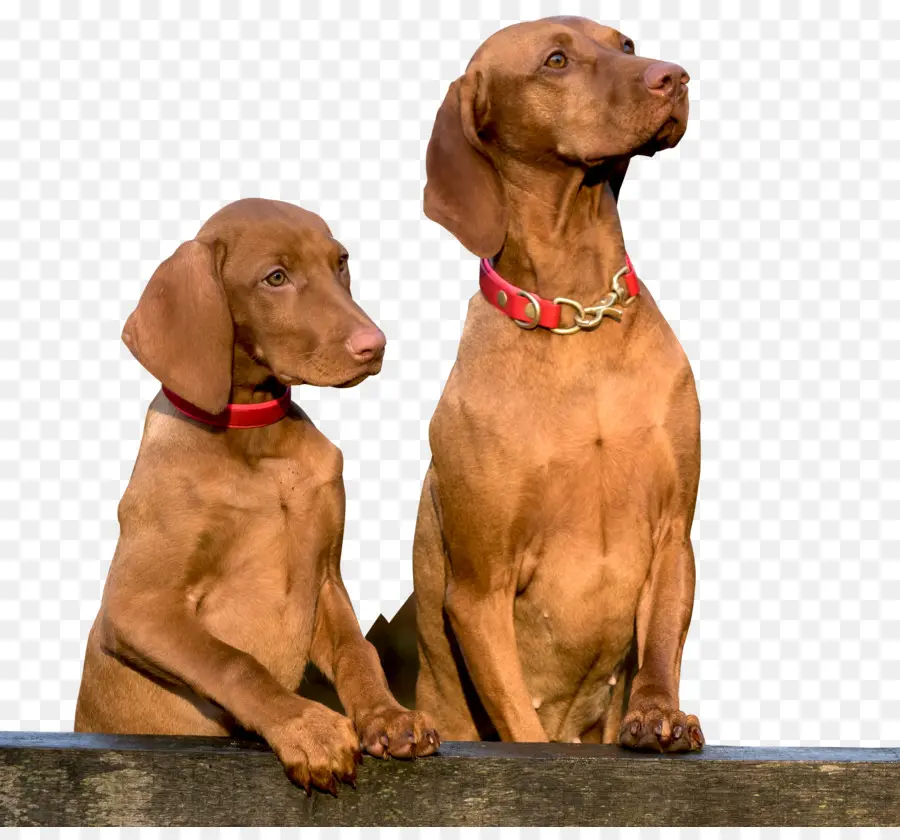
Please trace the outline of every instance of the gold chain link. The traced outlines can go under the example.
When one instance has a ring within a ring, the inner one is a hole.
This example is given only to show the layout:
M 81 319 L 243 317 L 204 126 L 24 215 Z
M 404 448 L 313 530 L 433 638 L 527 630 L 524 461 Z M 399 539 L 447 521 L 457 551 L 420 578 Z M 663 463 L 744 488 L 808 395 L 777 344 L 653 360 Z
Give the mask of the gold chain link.
M 551 332 L 561 335 L 571 335 L 583 330 L 587 331 L 595 329 L 606 316 L 620 323 L 624 313 L 618 306 L 627 307 L 636 299 L 636 295 L 628 297 L 627 291 L 620 282 L 622 276 L 629 271 L 627 264 L 615 274 L 612 280 L 613 289 L 596 305 L 587 307 L 575 300 L 563 297 L 553 298 L 553 304 L 571 307 L 575 312 L 572 326 L 551 328 Z M 526 330 L 533 330 L 540 324 L 541 308 L 538 299 L 531 293 L 521 290 L 517 294 L 529 300 L 534 314 L 529 313 L 530 321 L 514 320 L 517 325 Z

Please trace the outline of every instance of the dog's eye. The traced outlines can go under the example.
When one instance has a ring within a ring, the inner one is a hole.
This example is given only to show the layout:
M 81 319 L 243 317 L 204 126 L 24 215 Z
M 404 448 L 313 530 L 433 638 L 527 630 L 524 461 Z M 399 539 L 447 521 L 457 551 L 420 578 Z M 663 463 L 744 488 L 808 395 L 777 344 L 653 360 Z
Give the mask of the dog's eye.
M 287 281 L 287 277 L 284 271 L 280 270 L 276 270 L 267 276 L 264 281 L 268 285 L 276 287 L 281 286 Z
M 635 47 L 634 42 L 629 39 L 626 39 L 622 46 L 623 51 L 628 54 L 635 54 Z
M 346 271 L 348 267 L 348 263 L 349 257 L 347 254 L 343 254 L 339 257 L 338 264 L 338 270 L 342 273 Z
M 567 66 L 568 60 L 564 53 L 560 51 L 555 51 L 546 60 L 545 65 L 554 69 L 561 69 Z

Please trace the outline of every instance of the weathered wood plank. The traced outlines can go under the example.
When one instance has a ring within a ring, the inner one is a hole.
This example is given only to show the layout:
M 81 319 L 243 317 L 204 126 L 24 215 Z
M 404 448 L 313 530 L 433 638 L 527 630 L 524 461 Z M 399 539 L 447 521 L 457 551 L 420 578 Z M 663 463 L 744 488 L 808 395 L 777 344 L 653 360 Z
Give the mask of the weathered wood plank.
M 900 825 L 900 749 L 762 748 L 707 747 L 702 754 L 686 756 L 636 755 L 614 747 L 552 744 L 453 743 L 444 745 L 439 756 L 414 762 L 365 760 L 356 791 L 345 788 L 337 798 L 316 794 L 309 798 L 289 783 L 272 753 L 264 744 L 223 739 L 33 733 L 0 733 L 0 825 L 682 825 Z

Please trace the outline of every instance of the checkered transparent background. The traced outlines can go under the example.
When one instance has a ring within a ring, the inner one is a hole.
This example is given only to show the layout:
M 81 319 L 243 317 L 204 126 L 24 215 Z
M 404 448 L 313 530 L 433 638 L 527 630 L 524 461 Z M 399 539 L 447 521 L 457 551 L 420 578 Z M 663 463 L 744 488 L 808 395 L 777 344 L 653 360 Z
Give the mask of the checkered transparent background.
M 421 213 L 424 151 L 437 105 L 482 39 L 506 23 L 563 12 L 583 13 L 633 35 L 641 54 L 680 61 L 692 75 L 689 131 L 677 150 L 633 163 L 620 203 L 628 250 L 693 361 L 703 412 L 703 470 L 694 530 L 699 582 L 682 678 L 683 707 L 699 713 L 711 743 L 900 745 L 898 530 L 898 211 L 898 26 L 889 1 L 855 3 L 573 2 L 375 2 L 71 3 L 3 0 L 0 15 L 0 729 L 70 730 L 85 643 L 117 538 L 116 505 L 131 473 L 147 405 L 158 386 L 119 342 L 120 328 L 155 266 L 222 204 L 250 194 L 294 201 L 321 214 L 350 249 L 356 296 L 389 336 L 388 356 L 381 376 L 349 391 L 302 389 L 295 396 L 344 452 L 348 502 L 343 572 L 364 629 L 382 612 L 391 616 L 411 590 L 411 544 L 420 484 L 428 459 L 427 424 L 453 361 L 468 297 L 477 289 L 477 261 Z M 722 19 L 723 7 L 747 16 Z

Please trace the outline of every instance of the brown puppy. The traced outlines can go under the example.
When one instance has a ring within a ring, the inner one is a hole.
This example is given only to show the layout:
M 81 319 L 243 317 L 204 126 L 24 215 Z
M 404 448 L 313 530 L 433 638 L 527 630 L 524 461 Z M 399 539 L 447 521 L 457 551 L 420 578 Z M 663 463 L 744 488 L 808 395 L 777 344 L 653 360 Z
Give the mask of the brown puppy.
M 699 476 L 699 407 L 688 359 L 645 287 L 617 321 L 609 317 L 572 335 L 553 334 L 547 329 L 523 329 L 478 293 L 471 300 L 456 362 L 429 429 L 433 460 L 424 483 L 413 552 L 420 655 L 417 707 L 433 714 L 445 738 L 613 742 L 646 749 L 681 751 L 703 746 L 698 719 L 679 710 L 679 664 L 692 610 L 694 570 L 690 533 Z M 426 212 L 519 289 L 551 300 L 562 296 L 587 306 L 608 300 L 614 275 L 627 263 L 616 200 L 630 157 L 674 146 L 686 131 L 688 76 L 681 67 L 635 56 L 633 43 L 621 33 L 583 18 L 551 18 L 512 26 L 493 35 L 476 52 L 463 77 L 452 84 L 438 113 L 427 155 Z M 566 303 L 561 327 L 570 327 L 578 309 Z
M 440 742 L 426 714 L 403 709 L 390 694 L 375 650 L 363 637 L 339 572 L 345 508 L 341 454 L 293 403 L 284 418 L 262 428 L 219 428 L 185 417 L 162 392 L 151 403 L 134 472 L 119 507 L 120 538 L 88 645 L 75 719 L 76 731 L 216 735 L 252 730 L 269 742 L 296 784 L 337 792 L 337 779 L 353 781 L 361 747 L 377 756 L 413 757 L 432 753 Z M 257 403 L 279 397 L 288 385 L 349 386 L 381 370 L 385 337 L 351 298 L 346 251 L 318 216 L 284 202 L 245 199 L 224 207 L 157 269 L 123 330 L 123 341 L 142 364 L 174 394 L 206 412 L 220 413 L 228 403 Z M 308 659 L 332 680 L 349 718 L 295 695 Z

